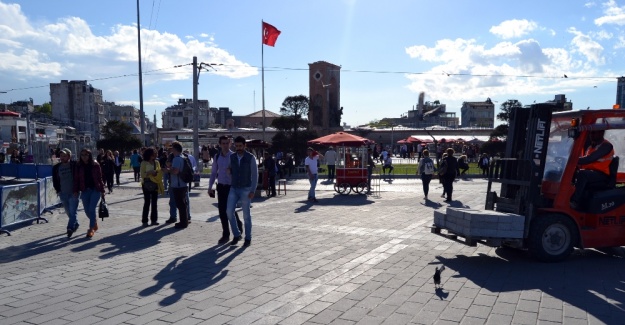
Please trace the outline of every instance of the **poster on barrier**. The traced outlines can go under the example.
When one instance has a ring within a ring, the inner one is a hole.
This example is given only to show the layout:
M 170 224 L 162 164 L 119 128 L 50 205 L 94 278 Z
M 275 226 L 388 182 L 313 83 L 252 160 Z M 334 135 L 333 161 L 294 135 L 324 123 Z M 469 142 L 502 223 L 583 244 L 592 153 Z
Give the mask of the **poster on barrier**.
M 46 189 L 45 183 L 46 183 L 45 179 L 40 179 L 36 181 L 38 186 L 39 192 L 39 213 L 41 214 L 45 208 L 46 206 L 46 197 L 45 193 Z
M 38 183 L 29 183 L 31 184 L 4 186 L 2 189 L 2 206 L 0 218 L 2 219 L 1 226 L 5 226 L 24 221 L 38 218 L 39 214 L 38 207 Z
M 46 177 L 45 179 L 46 195 L 46 203 L 45 208 L 49 208 L 57 205 L 61 203 L 60 199 L 57 194 L 53 186 L 53 184 L 52 177 Z

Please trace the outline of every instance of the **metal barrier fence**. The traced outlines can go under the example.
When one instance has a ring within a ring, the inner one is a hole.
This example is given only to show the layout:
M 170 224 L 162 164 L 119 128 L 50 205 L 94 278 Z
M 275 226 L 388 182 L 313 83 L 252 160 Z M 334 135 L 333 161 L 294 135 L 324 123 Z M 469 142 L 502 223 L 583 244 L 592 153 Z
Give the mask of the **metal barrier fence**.
M 50 209 L 59 205 L 60 201 L 53 187 L 52 175 L 52 165 L 12 164 L 0 164 L 0 176 L 5 177 L 14 177 L 14 179 L 9 181 L 4 181 L 6 185 L 0 186 L 0 196 L 2 204 L 0 207 L 0 233 L 10 234 L 9 230 L 4 229 L 8 226 L 35 221 L 39 224 L 39 221 L 48 221 L 41 215 Z M 31 181 L 15 183 L 20 179 L 33 179 Z

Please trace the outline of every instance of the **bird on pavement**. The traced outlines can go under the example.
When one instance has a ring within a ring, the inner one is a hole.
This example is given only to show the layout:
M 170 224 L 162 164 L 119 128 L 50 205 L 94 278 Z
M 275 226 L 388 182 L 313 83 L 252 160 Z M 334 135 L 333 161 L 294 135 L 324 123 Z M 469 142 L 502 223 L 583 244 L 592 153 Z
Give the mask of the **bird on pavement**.
M 441 287 L 440 282 L 441 284 L 441 273 L 445 270 L 445 266 L 444 265 L 439 268 L 437 267 L 434 274 L 433 278 L 435 286 L 435 288 Z

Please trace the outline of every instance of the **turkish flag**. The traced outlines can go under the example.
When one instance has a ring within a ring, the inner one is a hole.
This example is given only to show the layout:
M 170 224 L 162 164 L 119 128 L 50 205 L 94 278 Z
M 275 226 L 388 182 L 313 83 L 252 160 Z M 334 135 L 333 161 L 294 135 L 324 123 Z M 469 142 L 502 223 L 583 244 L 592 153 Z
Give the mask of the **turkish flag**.
M 281 32 L 277 28 L 272 25 L 265 22 L 262 22 L 262 35 L 263 39 L 262 40 L 263 44 L 270 46 L 274 46 L 277 40 L 277 39 Z

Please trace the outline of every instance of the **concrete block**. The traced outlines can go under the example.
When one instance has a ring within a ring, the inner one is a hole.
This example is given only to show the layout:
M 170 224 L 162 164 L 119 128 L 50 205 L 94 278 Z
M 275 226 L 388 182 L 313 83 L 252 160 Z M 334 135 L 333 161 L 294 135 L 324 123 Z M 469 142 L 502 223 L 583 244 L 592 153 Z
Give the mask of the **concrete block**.
M 445 227 L 445 219 L 446 215 L 443 213 L 438 211 L 434 211 L 434 225 L 441 227 Z

